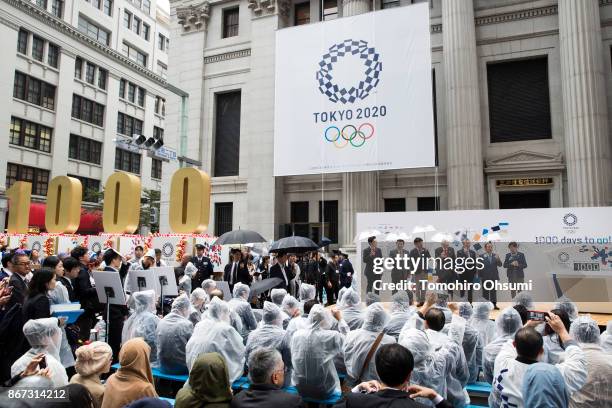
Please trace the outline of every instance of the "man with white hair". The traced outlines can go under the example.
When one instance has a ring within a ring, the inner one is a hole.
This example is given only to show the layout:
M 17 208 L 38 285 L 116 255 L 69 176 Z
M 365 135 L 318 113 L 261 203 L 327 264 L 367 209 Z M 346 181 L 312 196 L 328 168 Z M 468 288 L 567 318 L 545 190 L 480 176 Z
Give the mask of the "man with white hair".
M 170 313 L 165 316 L 157 325 L 157 331 L 158 359 L 161 371 L 168 374 L 187 374 L 185 347 L 193 332 L 193 324 L 188 320 L 191 304 L 188 298 L 184 293 L 174 299 Z
M 190 370 L 199 355 L 205 353 L 217 352 L 224 358 L 228 369 L 230 383 L 236 381 L 243 373 L 245 349 L 242 338 L 238 332 L 230 325 L 230 310 L 227 304 L 215 296 L 210 303 L 206 316 L 202 321 L 197 324 L 191 337 L 187 343 L 186 348 L 186 358 L 187 366 Z
M 250 387 L 234 396 L 231 403 L 231 408 L 254 408 L 267 407 L 290 408 L 303 408 L 304 404 L 300 396 L 287 393 L 281 389 L 285 381 L 285 367 L 280 354 L 277 350 L 269 348 L 259 348 L 250 355 L 248 359 Z
M 587 376 L 586 383 L 577 391 L 570 396 L 570 402 L 569 406 L 572 408 L 583 408 L 612 407 L 612 355 L 604 351 L 600 345 L 600 337 L 599 328 L 596 322 L 589 316 L 579 316 L 570 326 L 570 334 L 578 343 L 583 350 L 587 368 Z

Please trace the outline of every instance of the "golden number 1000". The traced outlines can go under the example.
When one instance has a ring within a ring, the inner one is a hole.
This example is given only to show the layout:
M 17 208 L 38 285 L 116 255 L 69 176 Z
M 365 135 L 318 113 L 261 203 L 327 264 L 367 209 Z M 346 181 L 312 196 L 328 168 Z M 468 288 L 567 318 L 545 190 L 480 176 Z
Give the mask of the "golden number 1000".
M 207 230 L 210 207 L 210 177 L 204 172 L 194 168 L 184 168 L 178 170 L 172 177 L 170 192 L 169 224 L 174 233 L 201 233 Z M 125 172 L 116 172 L 108 178 L 104 192 L 103 215 L 104 233 L 132 234 L 138 229 L 140 215 L 141 182 L 139 177 Z M 45 229 L 51 233 L 75 233 L 78 229 L 80 221 L 83 189 L 80 180 L 66 176 L 57 176 L 50 181 L 47 194 L 47 203 L 45 215 Z M 5 191 L 9 202 L 9 211 L 7 229 L 8 233 L 27 233 L 31 198 L 32 185 L 28 182 L 18 181 Z

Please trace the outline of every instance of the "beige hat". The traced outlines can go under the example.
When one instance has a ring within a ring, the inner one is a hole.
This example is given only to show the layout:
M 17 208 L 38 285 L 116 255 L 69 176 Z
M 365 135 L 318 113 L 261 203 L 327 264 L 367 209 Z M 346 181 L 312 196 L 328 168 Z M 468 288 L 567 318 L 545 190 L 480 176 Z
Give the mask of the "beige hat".
M 75 364 L 75 368 L 78 373 L 83 376 L 89 376 L 95 374 L 101 374 L 107 365 L 112 356 L 112 349 L 106 342 L 96 341 L 86 345 L 84 345 L 78 348 L 75 353 L 77 358 Z

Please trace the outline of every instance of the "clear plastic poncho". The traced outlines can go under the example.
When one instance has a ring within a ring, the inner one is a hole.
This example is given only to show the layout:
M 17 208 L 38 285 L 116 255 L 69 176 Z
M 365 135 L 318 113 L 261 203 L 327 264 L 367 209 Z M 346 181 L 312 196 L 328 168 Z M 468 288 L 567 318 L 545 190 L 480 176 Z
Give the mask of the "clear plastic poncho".
M 262 347 L 275 348 L 281 355 L 286 367 L 291 368 L 291 359 L 288 340 L 285 330 L 282 327 L 282 317 L 281 310 L 274 303 L 265 301 L 263 306 L 262 325 L 250 333 L 246 344 L 245 359 L 247 362 L 251 353 L 256 349 Z
M 276 288 L 271 290 L 271 292 L 270 296 L 273 303 L 280 307 L 282 306 L 282 302 L 284 298 L 287 294 L 287 290 L 283 289 Z
M 609 352 L 607 353 L 612 353 L 612 320 L 611 320 L 607 322 L 606 330 L 600 335 L 600 343 L 604 351 Z
M 185 347 L 193 332 L 194 328 L 192 323 L 188 318 L 191 305 L 188 297 L 184 294 L 176 297 L 172 304 L 171 312 L 160 321 L 157 326 L 158 363 L 162 371 L 169 374 L 186 374 L 187 371 Z
M 366 358 L 373 344 L 376 340 L 378 336 L 383 330 L 388 319 L 388 315 L 380 303 L 374 303 L 366 308 L 364 322 L 362 328 L 354 330 L 347 334 L 344 345 L 344 360 L 348 376 L 357 383 L 370 380 L 380 380 L 376 371 L 374 358 L 371 359 L 361 378 L 359 376 L 362 370 Z M 396 342 L 394 337 L 385 334 L 380 343 L 379 347 L 385 344 L 391 344 Z
M 212 290 L 216 288 L 216 282 L 212 279 L 207 279 L 202 282 L 201 287 L 207 294 Z
M 156 293 L 152 290 L 131 293 L 131 298 L 133 299 L 134 311 L 129 317 L 124 324 L 122 334 L 122 344 L 133 338 L 142 337 L 151 348 L 150 357 L 151 362 L 157 361 L 157 336 L 156 334 L 157 326 L 160 320 L 158 316 L 155 314 L 156 310 L 155 301 L 156 303 Z
M 51 305 L 58 304 L 63 304 L 70 303 L 69 295 L 67 289 L 61 281 L 57 279 L 56 286 L 53 290 L 47 292 Z M 75 362 L 71 347 L 67 340 L 67 336 L 65 331 L 65 327 L 62 327 L 62 338 L 60 350 L 60 359 L 64 367 L 69 367 L 74 366 Z
M 478 331 L 483 347 L 489 344 L 496 336 L 496 329 L 495 322 L 490 319 L 490 313 L 493 309 L 493 304 L 489 302 L 477 302 L 479 303 L 474 303 L 473 308 L 474 311 L 471 318 L 468 322 L 469 325 L 473 327 Z
M 239 316 L 241 323 L 241 330 L 239 331 L 244 340 L 246 339 L 251 331 L 256 329 L 257 323 L 250 304 L 249 304 L 248 300 L 250 292 L 250 288 L 244 284 L 239 282 L 234 285 L 233 292 L 233 298 L 228 303 L 230 310 Z
M 209 298 L 204 289 L 200 288 L 195 288 L 190 296 L 190 301 L 191 305 L 189 315 L 189 319 L 194 326 L 202 319 L 202 313 Z
M 582 343 L 595 344 L 599 345 L 601 336 L 597 322 L 593 320 L 590 316 L 580 316 L 572 322 L 569 333 L 578 343 Z
M 564 311 L 568 314 L 570 321 L 575 320 L 578 316 L 578 309 L 575 303 L 570 299 L 566 297 L 560 297 L 552 309 L 559 309 Z
M 230 384 L 242 376 L 245 359 L 245 349 L 242 338 L 238 332 L 230 325 L 230 313 L 229 306 L 224 302 L 215 296 L 210 303 L 206 316 L 202 321 L 198 323 L 194 329 L 192 336 L 187 343 L 186 348 L 186 358 L 187 366 L 190 370 L 199 355 L 205 353 L 217 352 L 224 358 L 228 369 Z
M 524 306 L 527 310 L 533 310 L 534 308 L 534 304 L 532 296 L 527 292 L 519 292 L 513 299 L 513 305 L 520 305 Z
M 54 387 L 61 387 L 68 384 L 68 378 L 64 367 L 61 363 L 59 354 L 62 335 L 57 318 L 51 317 L 52 318 L 33 319 L 26 322 L 23 327 L 23 332 L 25 337 L 31 346 L 27 352 L 14 362 L 11 368 L 11 376 L 14 376 L 22 372 L 27 366 L 35 355 L 41 353 L 45 353 L 46 362 L 51 372 L 51 378 Z
M 408 294 L 402 290 L 393 295 L 392 299 L 391 312 L 390 318 L 385 327 L 385 332 L 396 339 L 398 339 L 403 327 L 415 312 L 415 308 L 411 306 L 410 298 Z
M 495 359 L 506 341 L 514 338 L 515 333 L 523 326 L 521 318 L 518 312 L 512 307 L 508 307 L 499 314 L 495 322 L 496 326 L 496 338 L 483 348 L 483 368 L 484 378 L 486 382 L 491 383 L 493 382 L 494 367 Z
M 358 292 L 351 288 L 347 289 L 342 298 L 342 303 L 341 310 L 342 316 L 345 321 L 351 330 L 359 329 L 362 326 L 364 319 L 360 296 Z
M 334 358 L 342 353 L 344 337 L 340 332 L 331 330 L 333 317 L 322 305 L 318 304 L 313 306 L 309 314 L 310 328 L 296 331 L 291 340 L 291 359 L 293 366 L 293 381 L 302 397 L 318 399 L 324 399 L 334 392 L 340 390 L 339 379 L 334 362 Z
M 299 291 L 299 297 L 301 302 L 303 303 L 310 300 L 314 299 L 316 295 L 316 290 L 315 286 L 310 284 L 304 283 L 303 282 L 300 286 Z

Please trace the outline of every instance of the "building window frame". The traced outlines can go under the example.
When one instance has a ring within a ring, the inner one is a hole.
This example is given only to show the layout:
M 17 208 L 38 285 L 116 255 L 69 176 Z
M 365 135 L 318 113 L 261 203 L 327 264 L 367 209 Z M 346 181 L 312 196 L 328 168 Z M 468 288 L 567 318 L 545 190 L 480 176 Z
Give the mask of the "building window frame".
M 239 6 L 235 6 L 233 7 L 229 7 L 222 10 L 222 38 L 228 38 L 235 37 L 239 35 L 239 19 L 240 17 Z

